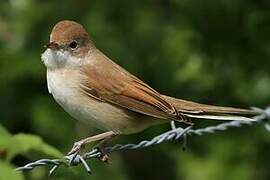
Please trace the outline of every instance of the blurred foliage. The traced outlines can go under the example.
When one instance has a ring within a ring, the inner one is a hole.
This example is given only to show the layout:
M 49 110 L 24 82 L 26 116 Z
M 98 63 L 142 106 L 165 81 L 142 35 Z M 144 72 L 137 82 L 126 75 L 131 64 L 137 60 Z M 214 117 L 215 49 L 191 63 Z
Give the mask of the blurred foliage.
M 1 136 L 0 143 L 0 169 L 2 173 L 1 172 L 0 179 L 3 180 L 11 179 L 14 180 L 18 180 L 23 179 L 21 175 L 17 172 L 14 172 L 14 166 L 13 168 L 8 164 L 7 163 L 17 155 L 21 154 L 32 156 L 34 155 L 34 152 L 42 153 L 48 156 L 55 157 L 59 157 L 57 158 L 63 157 L 63 154 L 59 152 L 59 151 L 43 142 L 40 137 L 34 135 L 22 134 L 12 135 L 7 132 L 1 125 L 0 128 L 0 138 Z
M 270 101 L 270 2 L 266 0 L 206 0 L 202 1 L 192 0 L 158 0 L 136 1 L 116 0 L 112 1 L 98 0 L 61 0 L 57 1 L 27 0 L 1 0 L 0 5 L 0 120 L 0 179 L 23 179 L 23 175 L 11 171 L 14 167 L 42 157 L 59 156 L 59 152 L 43 142 L 50 144 L 63 152 L 67 152 L 75 140 L 97 132 L 93 127 L 86 128 L 75 121 L 57 105 L 47 91 L 45 69 L 40 60 L 40 55 L 43 50 L 42 46 L 48 42 L 49 34 L 54 24 L 60 20 L 69 19 L 79 22 L 89 31 L 92 39 L 103 52 L 127 69 L 138 76 L 160 92 L 174 96 L 205 103 L 243 107 L 255 106 L 266 107 Z M 189 138 L 187 152 L 182 152 L 178 144 L 164 144 L 143 150 L 114 153 L 112 157 L 113 164 L 106 165 L 96 161 L 91 161 L 95 173 L 90 177 L 80 166 L 67 169 L 61 167 L 51 179 L 121 179 L 187 179 L 191 180 L 204 179 L 270 179 L 270 135 L 262 126 L 232 129 L 223 133 Z M 135 142 L 167 130 L 169 126 L 165 125 L 153 128 L 137 135 L 119 138 L 124 142 Z M 24 175 L 24 179 L 47 179 L 47 168 L 38 168 Z M 205 126 L 214 122 L 198 122 L 198 126 Z M 2 126 L 11 133 L 10 135 Z
M 2 158 L 8 160 L 8 161 L 18 154 L 25 153 L 31 150 L 33 150 L 44 153 L 51 156 L 56 157 L 62 157 L 63 155 L 62 153 L 43 142 L 40 137 L 33 135 L 23 134 L 11 135 L 4 129 L 0 126 L 0 137 L 1 135 L 0 143 Z

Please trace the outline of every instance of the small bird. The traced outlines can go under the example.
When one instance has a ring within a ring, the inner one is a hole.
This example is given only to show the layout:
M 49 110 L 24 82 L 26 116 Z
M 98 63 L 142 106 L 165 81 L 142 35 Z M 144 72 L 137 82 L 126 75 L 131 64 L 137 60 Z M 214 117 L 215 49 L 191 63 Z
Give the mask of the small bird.
M 69 154 L 77 153 L 87 144 L 95 141 L 104 142 L 117 135 L 137 133 L 151 126 L 172 121 L 182 122 L 188 124 L 192 124 L 191 119 L 236 120 L 248 121 L 253 120 L 248 117 L 258 113 L 252 110 L 228 107 L 223 107 L 201 104 L 172 97 L 161 94 L 114 62 L 100 51 L 91 40 L 88 33 L 79 23 L 73 21 L 65 20 L 59 22 L 54 26 L 50 35 L 49 43 L 45 46 L 46 49 L 41 58 L 47 69 L 47 81 L 48 91 L 60 105 L 67 112 L 76 119 L 83 121 L 96 127 L 106 131 L 100 134 L 83 139 L 75 143 Z

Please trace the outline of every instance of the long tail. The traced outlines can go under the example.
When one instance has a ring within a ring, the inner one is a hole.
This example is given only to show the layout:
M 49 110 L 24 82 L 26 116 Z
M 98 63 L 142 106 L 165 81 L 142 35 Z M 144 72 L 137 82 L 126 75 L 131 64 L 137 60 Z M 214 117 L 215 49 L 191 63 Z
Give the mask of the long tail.
M 258 112 L 253 110 L 236 108 L 229 107 L 225 107 L 209 105 L 202 104 L 184 100 L 179 99 L 163 95 L 164 100 L 165 99 L 172 104 L 173 104 L 177 111 L 183 115 L 184 115 L 191 118 L 208 119 L 219 120 L 230 120 L 249 121 L 253 121 L 255 120 L 249 117 L 251 117 L 259 114 L 258 113 Z

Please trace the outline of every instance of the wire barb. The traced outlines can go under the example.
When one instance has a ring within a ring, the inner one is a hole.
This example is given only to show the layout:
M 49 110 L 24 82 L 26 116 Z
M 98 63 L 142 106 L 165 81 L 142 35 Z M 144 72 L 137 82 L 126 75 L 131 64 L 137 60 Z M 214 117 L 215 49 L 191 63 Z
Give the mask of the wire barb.
M 171 130 L 168 131 L 162 134 L 157 136 L 150 140 L 144 140 L 136 144 L 116 144 L 112 146 L 106 147 L 104 150 L 105 153 L 111 153 L 115 151 L 132 150 L 141 148 L 145 148 L 150 146 L 159 144 L 168 141 L 176 141 L 183 140 L 182 148 L 185 149 L 187 142 L 187 136 L 196 135 L 201 136 L 208 133 L 214 133 L 218 131 L 224 131 L 232 127 L 240 127 L 244 125 L 254 125 L 260 123 L 265 123 L 265 127 L 268 132 L 270 132 L 270 125 L 269 121 L 270 117 L 270 106 L 264 110 L 259 108 L 251 108 L 261 114 L 252 118 L 256 121 L 232 121 L 219 124 L 220 125 L 205 127 L 207 128 L 194 129 L 190 126 L 184 129 L 180 127 L 176 127 L 175 123 L 172 120 L 171 125 Z M 82 164 L 86 171 L 91 174 L 92 170 L 86 161 L 93 158 L 98 158 L 102 153 L 96 147 L 89 152 L 84 154 L 85 155 L 74 154 L 66 156 L 62 159 L 41 159 L 27 164 L 14 170 L 19 171 L 27 171 L 32 170 L 36 167 L 41 166 L 48 166 L 52 165 L 53 166 L 49 172 L 49 176 L 53 174 L 60 166 L 65 165 L 70 166 L 74 166 Z

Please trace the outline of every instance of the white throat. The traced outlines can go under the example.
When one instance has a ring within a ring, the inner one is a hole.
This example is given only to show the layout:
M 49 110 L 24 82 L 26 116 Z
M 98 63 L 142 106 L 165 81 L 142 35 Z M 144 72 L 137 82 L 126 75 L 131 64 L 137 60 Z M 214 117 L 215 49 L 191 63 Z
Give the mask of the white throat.
M 73 55 L 68 51 L 62 50 L 61 49 L 59 50 L 46 49 L 46 50 L 41 56 L 41 58 L 45 65 L 48 69 L 54 69 L 66 67 L 70 67 L 72 68 L 77 67 L 82 65 L 82 59 L 77 57 Z

